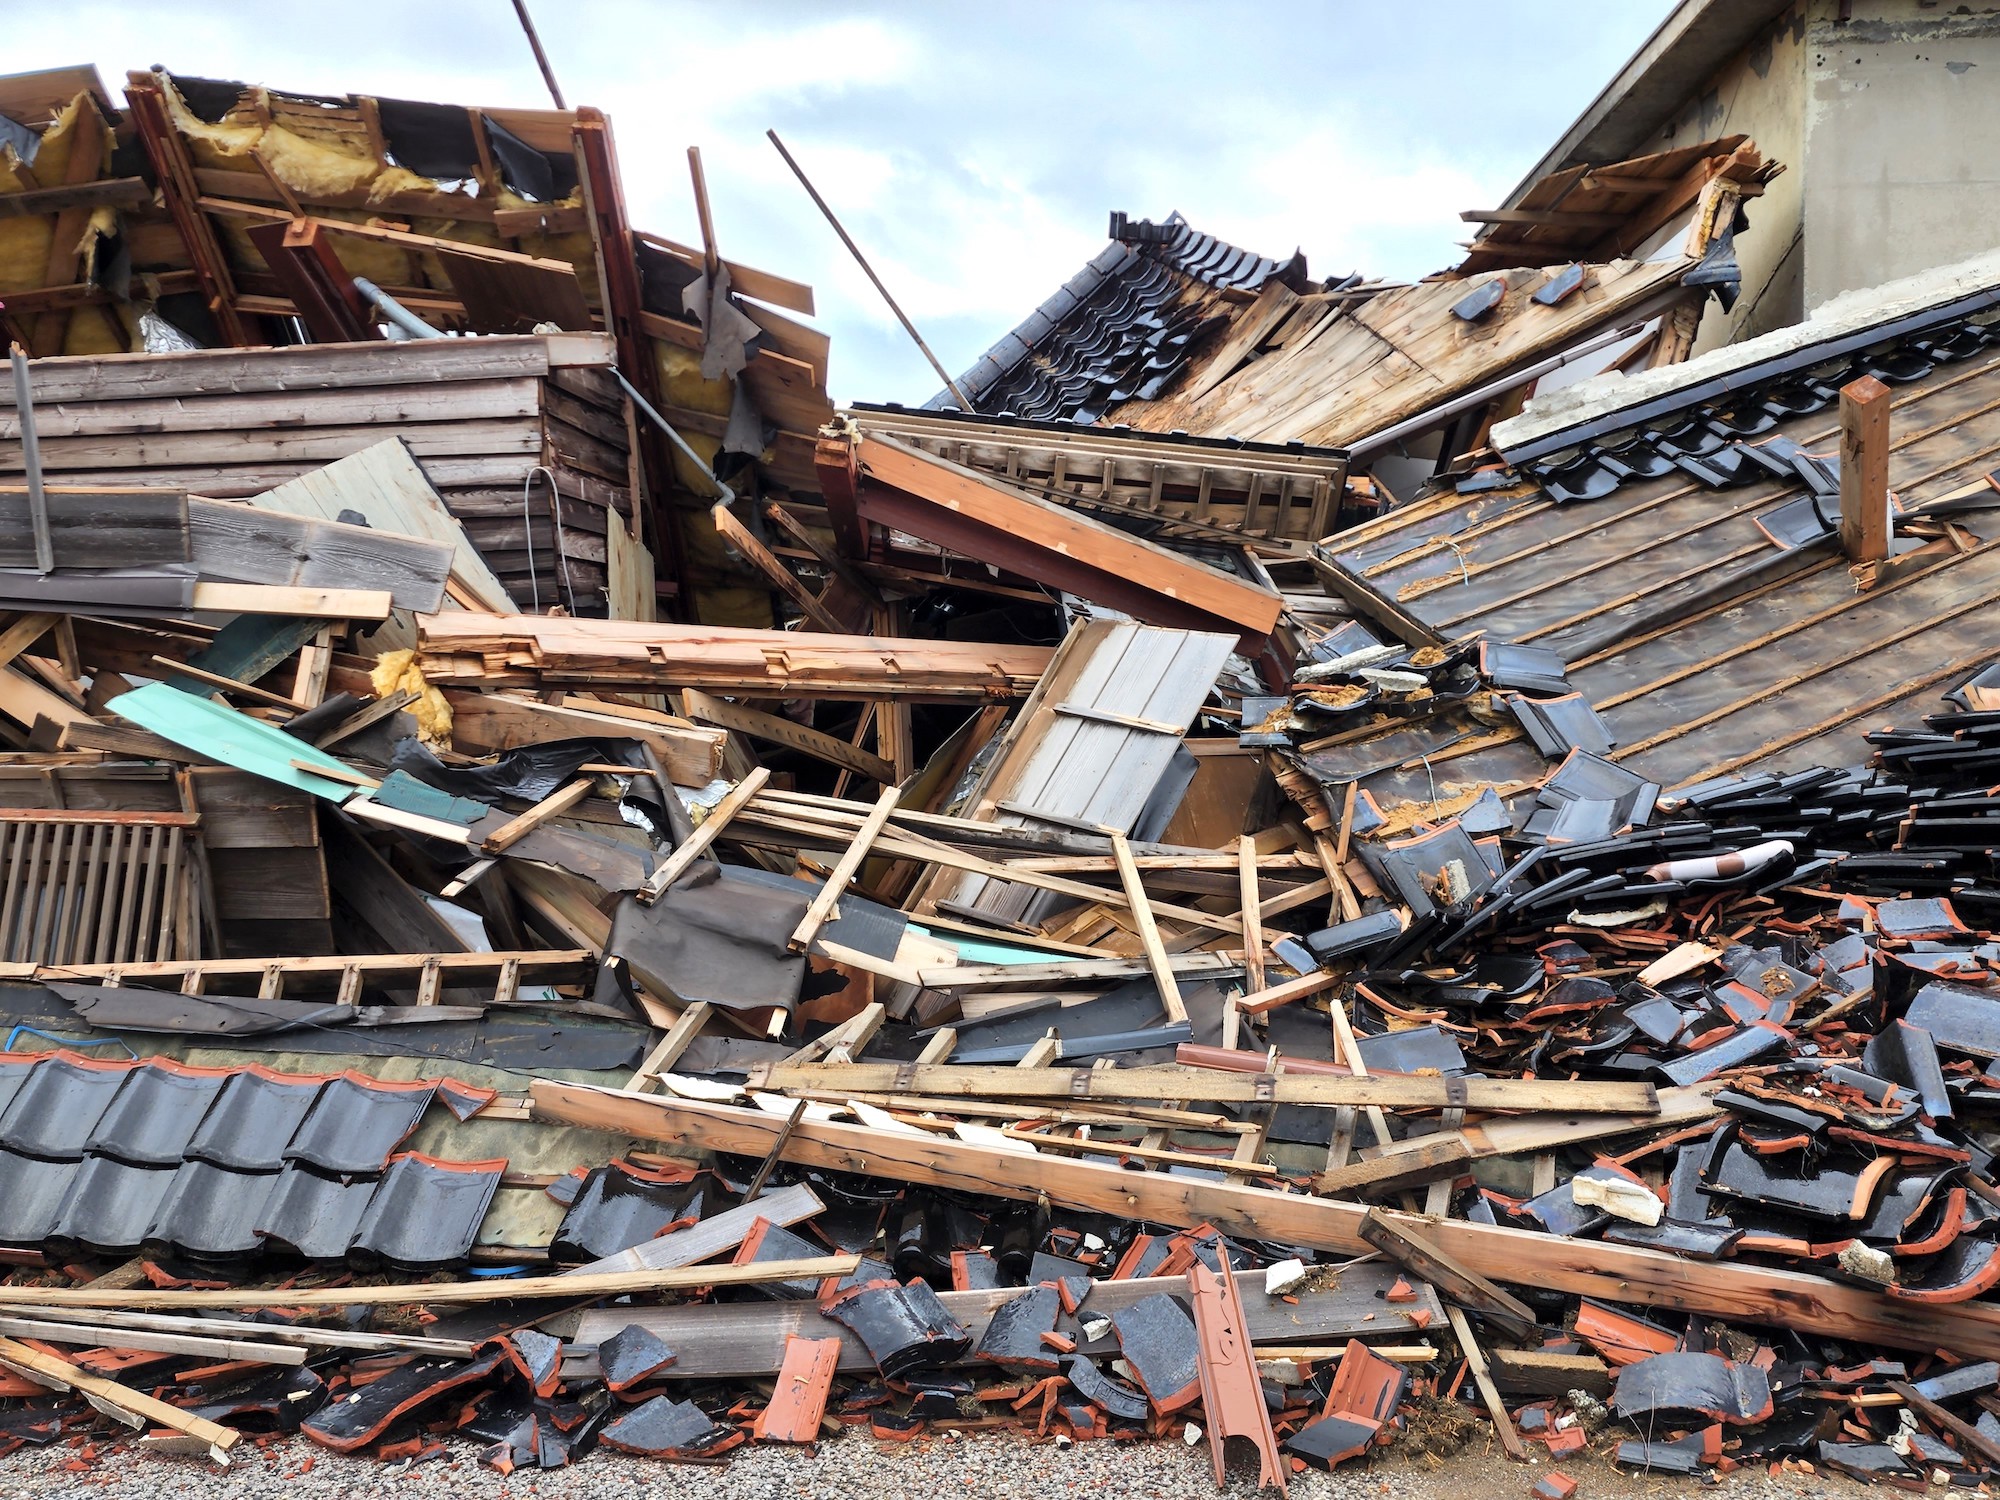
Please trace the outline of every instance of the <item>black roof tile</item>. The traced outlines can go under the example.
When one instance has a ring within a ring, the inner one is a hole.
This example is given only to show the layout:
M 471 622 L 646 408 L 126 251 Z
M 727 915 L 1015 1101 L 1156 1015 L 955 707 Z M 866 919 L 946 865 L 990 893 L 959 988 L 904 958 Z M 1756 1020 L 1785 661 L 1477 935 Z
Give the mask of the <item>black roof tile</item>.
M 0 1117 L 0 1146 L 26 1154 L 74 1161 L 82 1156 L 95 1127 L 127 1076 L 138 1066 L 137 1062 L 97 1060 L 59 1051 L 32 1069 Z
M 47 1250 L 58 1259 L 69 1259 L 80 1252 L 126 1257 L 139 1249 L 158 1212 L 163 1199 L 176 1174 L 173 1168 L 132 1166 L 110 1157 L 92 1155 L 76 1169 L 52 1229 L 46 1237 Z
M 315 1076 L 279 1074 L 253 1064 L 232 1076 L 188 1145 L 186 1156 L 245 1171 L 274 1171 L 284 1163 L 286 1147 L 313 1106 L 326 1080 Z
M 372 1173 L 383 1169 L 393 1151 L 412 1133 L 433 1098 L 436 1087 L 434 1081 L 390 1082 L 347 1072 L 327 1083 L 283 1153 L 286 1161 L 301 1161 L 334 1173 Z
M 445 1162 L 414 1152 L 394 1157 L 362 1216 L 349 1254 L 359 1266 L 384 1262 L 411 1271 L 433 1270 L 464 1263 L 507 1166 L 504 1159 L 475 1162 Z
M 378 1180 L 374 1175 L 351 1179 L 325 1175 L 298 1164 L 288 1165 L 279 1175 L 257 1227 L 275 1247 L 285 1248 L 313 1261 L 345 1258 Z
M 263 1238 L 257 1227 L 281 1173 L 241 1173 L 203 1161 L 187 1161 L 178 1168 L 144 1241 L 145 1248 L 165 1254 L 217 1259 L 252 1255 L 261 1248 Z
M 77 1162 L 35 1158 L 0 1149 L 0 1243 L 27 1247 L 41 1243 L 53 1228 L 78 1166 Z
M 1281 263 L 1191 229 L 1177 214 L 1160 224 L 1112 215 L 1112 242 L 1014 330 L 1002 337 L 961 376 L 957 385 L 982 413 L 1091 424 L 1119 400 L 1156 395 L 1184 368 L 1193 333 L 1203 320 L 1196 301 L 1206 290 L 1256 291 L 1273 278 L 1304 282 L 1303 255 Z M 957 398 L 945 390 L 925 404 L 933 410 L 957 406 Z
M 230 1077 L 229 1069 L 196 1068 L 162 1057 L 130 1072 L 100 1119 L 89 1141 L 89 1150 L 135 1165 L 179 1165 L 193 1136 Z

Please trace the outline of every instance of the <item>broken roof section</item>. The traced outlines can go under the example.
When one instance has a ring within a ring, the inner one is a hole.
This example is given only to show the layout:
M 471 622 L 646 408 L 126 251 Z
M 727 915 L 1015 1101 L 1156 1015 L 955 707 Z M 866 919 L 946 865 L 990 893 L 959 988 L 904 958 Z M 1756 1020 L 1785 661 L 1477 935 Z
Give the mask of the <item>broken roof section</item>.
M 179 352 L 294 344 L 377 343 L 384 337 L 377 290 L 432 327 L 455 333 L 597 332 L 621 376 L 585 377 L 550 399 L 564 429 L 515 447 L 518 473 L 484 477 L 483 515 L 512 528 L 517 548 L 603 568 L 621 539 L 558 546 L 565 518 L 617 512 L 630 519 L 629 543 L 645 546 L 625 613 L 652 616 L 656 559 L 669 597 L 692 598 L 689 554 L 719 554 L 707 516 L 716 484 L 701 471 L 756 466 L 763 481 L 812 489 L 812 435 L 833 413 L 825 391 L 828 339 L 790 315 L 814 311 L 810 287 L 724 259 L 712 238 L 693 248 L 636 229 L 626 215 L 611 124 L 600 111 L 488 108 L 352 95 L 325 97 L 155 71 L 129 73 L 122 108 L 91 67 L 0 77 L 0 332 L 36 356 Z M 683 612 L 754 627 L 770 618 L 712 575 Z M 347 456 L 380 437 L 377 414 L 316 435 L 315 461 Z M 159 441 L 146 456 L 176 469 L 224 462 L 190 434 Z M 633 389 L 684 436 L 695 464 L 624 404 Z M 472 434 L 500 435 L 475 424 L 521 412 L 450 412 Z M 538 462 L 554 470 L 558 500 L 530 481 Z M 641 476 L 655 516 L 633 514 Z M 476 443 L 439 457 L 499 451 Z
M 1739 276 L 1730 250 L 1745 202 L 1782 169 L 1736 135 L 1607 166 L 1569 169 L 1540 183 L 1521 206 L 1464 213 L 1485 228 L 1461 266 L 1411 285 L 1370 282 L 1357 275 L 1312 283 L 1301 254 L 1282 264 L 1198 234 L 1176 216 L 1161 226 L 1113 216 L 1113 243 L 966 373 L 960 387 L 986 418 L 1118 427 L 1153 434 L 1348 448 L 1358 472 L 1393 454 L 1393 487 L 1415 487 L 1437 461 L 1475 446 L 1488 424 L 1517 410 L 1522 391 L 1579 379 L 1606 368 L 1645 368 L 1685 359 L 1708 293 L 1732 298 Z M 943 392 L 927 404 L 943 412 L 956 404 Z
M 1811 323 L 1716 352 L 1671 372 L 1602 379 L 1494 431 L 1514 465 L 1473 470 L 1404 509 L 1337 538 L 1331 556 L 1385 601 L 1445 637 L 1477 636 L 1549 653 L 1601 719 L 1612 763 L 1668 790 L 1754 765 L 1777 773 L 1853 759 L 1858 729 L 1916 708 L 1983 663 L 2000 617 L 1992 515 L 1993 394 L 2000 357 L 2000 267 L 1990 257 L 1833 304 Z M 1546 774 L 1546 760 L 1510 716 L 1471 704 L 1357 733 L 1306 757 L 1315 774 L 1334 782 L 1358 776 L 1382 804 L 1481 787 L 1522 788 Z M 1857 581 L 1839 547 L 1839 388 L 1868 374 L 1893 392 L 1887 477 L 1899 507 L 1893 558 Z
M 1304 253 L 1280 263 L 1195 230 L 1176 212 L 1160 225 L 1114 213 L 1110 225 L 1111 243 L 1015 329 L 989 348 L 959 379 L 959 387 L 981 412 L 1092 424 L 1121 401 L 1154 398 L 1185 370 L 1192 350 L 1228 316 L 1226 309 L 1276 281 L 1303 291 L 1308 286 Z M 925 405 L 938 410 L 956 406 L 949 392 L 940 392 Z

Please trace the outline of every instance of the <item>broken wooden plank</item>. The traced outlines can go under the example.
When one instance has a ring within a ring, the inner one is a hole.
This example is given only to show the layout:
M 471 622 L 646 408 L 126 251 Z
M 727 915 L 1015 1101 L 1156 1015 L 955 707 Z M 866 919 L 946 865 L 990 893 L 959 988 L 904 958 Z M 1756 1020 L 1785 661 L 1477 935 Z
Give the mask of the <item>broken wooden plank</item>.
M 112 1380 L 94 1374 L 12 1338 L 0 1337 L 0 1363 L 98 1398 L 144 1422 L 167 1427 L 208 1444 L 211 1451 L 222 1461 L 243 1436 L 238 1431 L 215 1423 Z
M 1707 1264 L 1648 1249 L 1473 1223 L 1417 1219 L 1417 1225 L 1460 1263 L 1492 1279 L 1626 1303 L 1669 1306 L 1902 1348 L 1949 1349 L 1971 1358 L 2000 1358 L 2000 1306 L 1977 1301 L 1933 1308 L 1804 1273 L 1743 1262 Z M 1049 1156 L 1007 1156 L 1003 1166 L 992 1152 L 933 1136 L 907 1140 L 856 1126 L 805 1120 L 785 1145 L 785 1161 L 946 1187 L 980 1195 L 1032 1201 L 1045 1194 L 1052 1205 L 1188 1227 L 1208 1222 L 1225 1233 L 1355 1254 L 1371 1250 L 1358 1231 L 1367 1210 L 1360 1205 L 1224 1182 L 1206 1181 Z M 784 1122 L 758 1111 L 537 1080 L 532 1087 L 535 1116 L 688 1148 L 763 1157 Z
M 338 1287 L 207 1290 L 145 1289 L 98 1291 L 88 1285 L 67 1288 L 15 1287 L 6 1290 L 6 1305 L 18 1307 L 98 1307 L 148 1309 L 377 1306 L 402 1303 L 453 1305 L 548 1297 L 576 1299 L 721 1286 L 738 1286 L 846 1275 L 859 1265 L 858 1255 L 829 1255 L 789 1261 L 772 1261 L 736 1266 L 667 1267 L 585 1274 Z
M 652 905 L 707 851 L 735 815 L 750 803 L 769 778 L 768 768 L 758 766 L 724 796 L 685 840 L 672 851 L 635 894 L 641 904 Z
M 1550 1111 L 1643 1114 L 1658 1108 L 1658 1092 L 1648 1083 L 1389 1075 L 1361 1077 L 1301 1072 L 1231 1072 L 1213 1068 L 1170 1066 L 1024 1069 L 998 1066 L 858 1062 L 840 1065 L 760 1065 L 749 1074 L 751 1088 L 866 1093 L 911 1093 L 991 1099 L 1022 1098 L 1271 1103 L 1327 1106 L 1372 1104 L 1401 1111 L 1463 1108 L 1532 1112 Z
M 875 805 L 841 855 L 789 938 L 788 947 L 795 952 L 806 951 L 832 913 L 836 904 L 859 869 L 896 807 L 900 796 L 899 788 L 892 784 L 883 788 Z
M 1481 1397 L 1486 1406 L 1503 1449 L 1514 1461 L 1527 1462 L 1528 1456 L 1503 1399 L 1495 1386 L 1483 1351 L 1473 1336 L 1464 1312 L 1457 1305 L 1447 1303 L 1446 1313 Z
M 1378 1210 L 1371 1210 L 1363 1220 L 1359 1231 L 1363 1239 L 1452 1300 L 1471 1309 L 1508 1335 L 1524 1341 L 1535 1337 L 1539 1321 L 1525 1304 L 1457 1261 L 1410 1226 L 1409 1221 L 1393 1221 Z

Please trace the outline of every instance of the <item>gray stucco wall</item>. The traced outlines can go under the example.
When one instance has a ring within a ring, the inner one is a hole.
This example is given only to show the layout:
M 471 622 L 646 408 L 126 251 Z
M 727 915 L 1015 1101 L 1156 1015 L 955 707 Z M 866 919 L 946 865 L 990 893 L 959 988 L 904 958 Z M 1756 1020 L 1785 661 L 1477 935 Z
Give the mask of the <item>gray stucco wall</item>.
M 1854 0 L 1851 19 L 1840 22 L 1838 0 L 1811 0 L 1805 47 L 1804 302 L 1807 311 L 1836 294 L 1951 262 L 2000 246 L 2000 6 L 1928 0 Z

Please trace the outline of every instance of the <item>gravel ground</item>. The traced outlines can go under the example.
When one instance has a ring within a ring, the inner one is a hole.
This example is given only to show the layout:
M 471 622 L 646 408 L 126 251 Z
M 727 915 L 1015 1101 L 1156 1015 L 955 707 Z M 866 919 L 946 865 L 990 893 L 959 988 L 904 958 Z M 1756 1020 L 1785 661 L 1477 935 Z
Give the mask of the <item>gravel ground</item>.
M 1207 1445 L 1088 1443 L 1065 1450 L 1012 1435 L 936 1436 L 906 1444 L 884 1444 L 851 1432 L 810 1452 L 772 1447 L 740 1447 L 724 1467 L 683 1466 L 597 1451 L 569 1470 L 501 1476 L 475 1463 L 476 1447 L 459 1445 L 450 1457 L 412 1466 L 342 1458 L 299 1439 L 242 1453 L 229 1470 L 125 1447 L 111 1451 L 80 1472 L 66 1469 L 76 1449 L 22 1450 L 0 1461 L 0 1500 L 33 1500 L 70 1491 L 115 1500 L 242 1500 L 282 1493 L 290 1500 L 347 1500 L 358 1495 L 404 1495 L 415 1500 L 622 1500 L 638 1495 L 691 1500 L 1035 1500 L 1039 1497 L 1093 1496 L 1119 1500 L 1189 1500 L 1215 1493 Z M 1382 1459 L 1330 1475 L 1311 1471 L 1291 1477 L 1292 1500 L 1489 1500 L 1524 1495 L 1549 1465 L 1517 1466 L 1496 1453 L 1471 1450 L 1447 1460 Z M 1884 1494 L 1835 1477 L 1769 1476 L 1761 1470 L 1731 1476 L 1715 1491 L 1683 1478 L 1647 1479 L 1589 1457 L 1560 1467 L 1580 1484 L 1575 1500 L 1690 1500 L 1718 1493 L 1727 1500 L 1852 1500 Z M 1237 1479 L 1229 1495 L 1250 1497 L 1252 1484 Z

